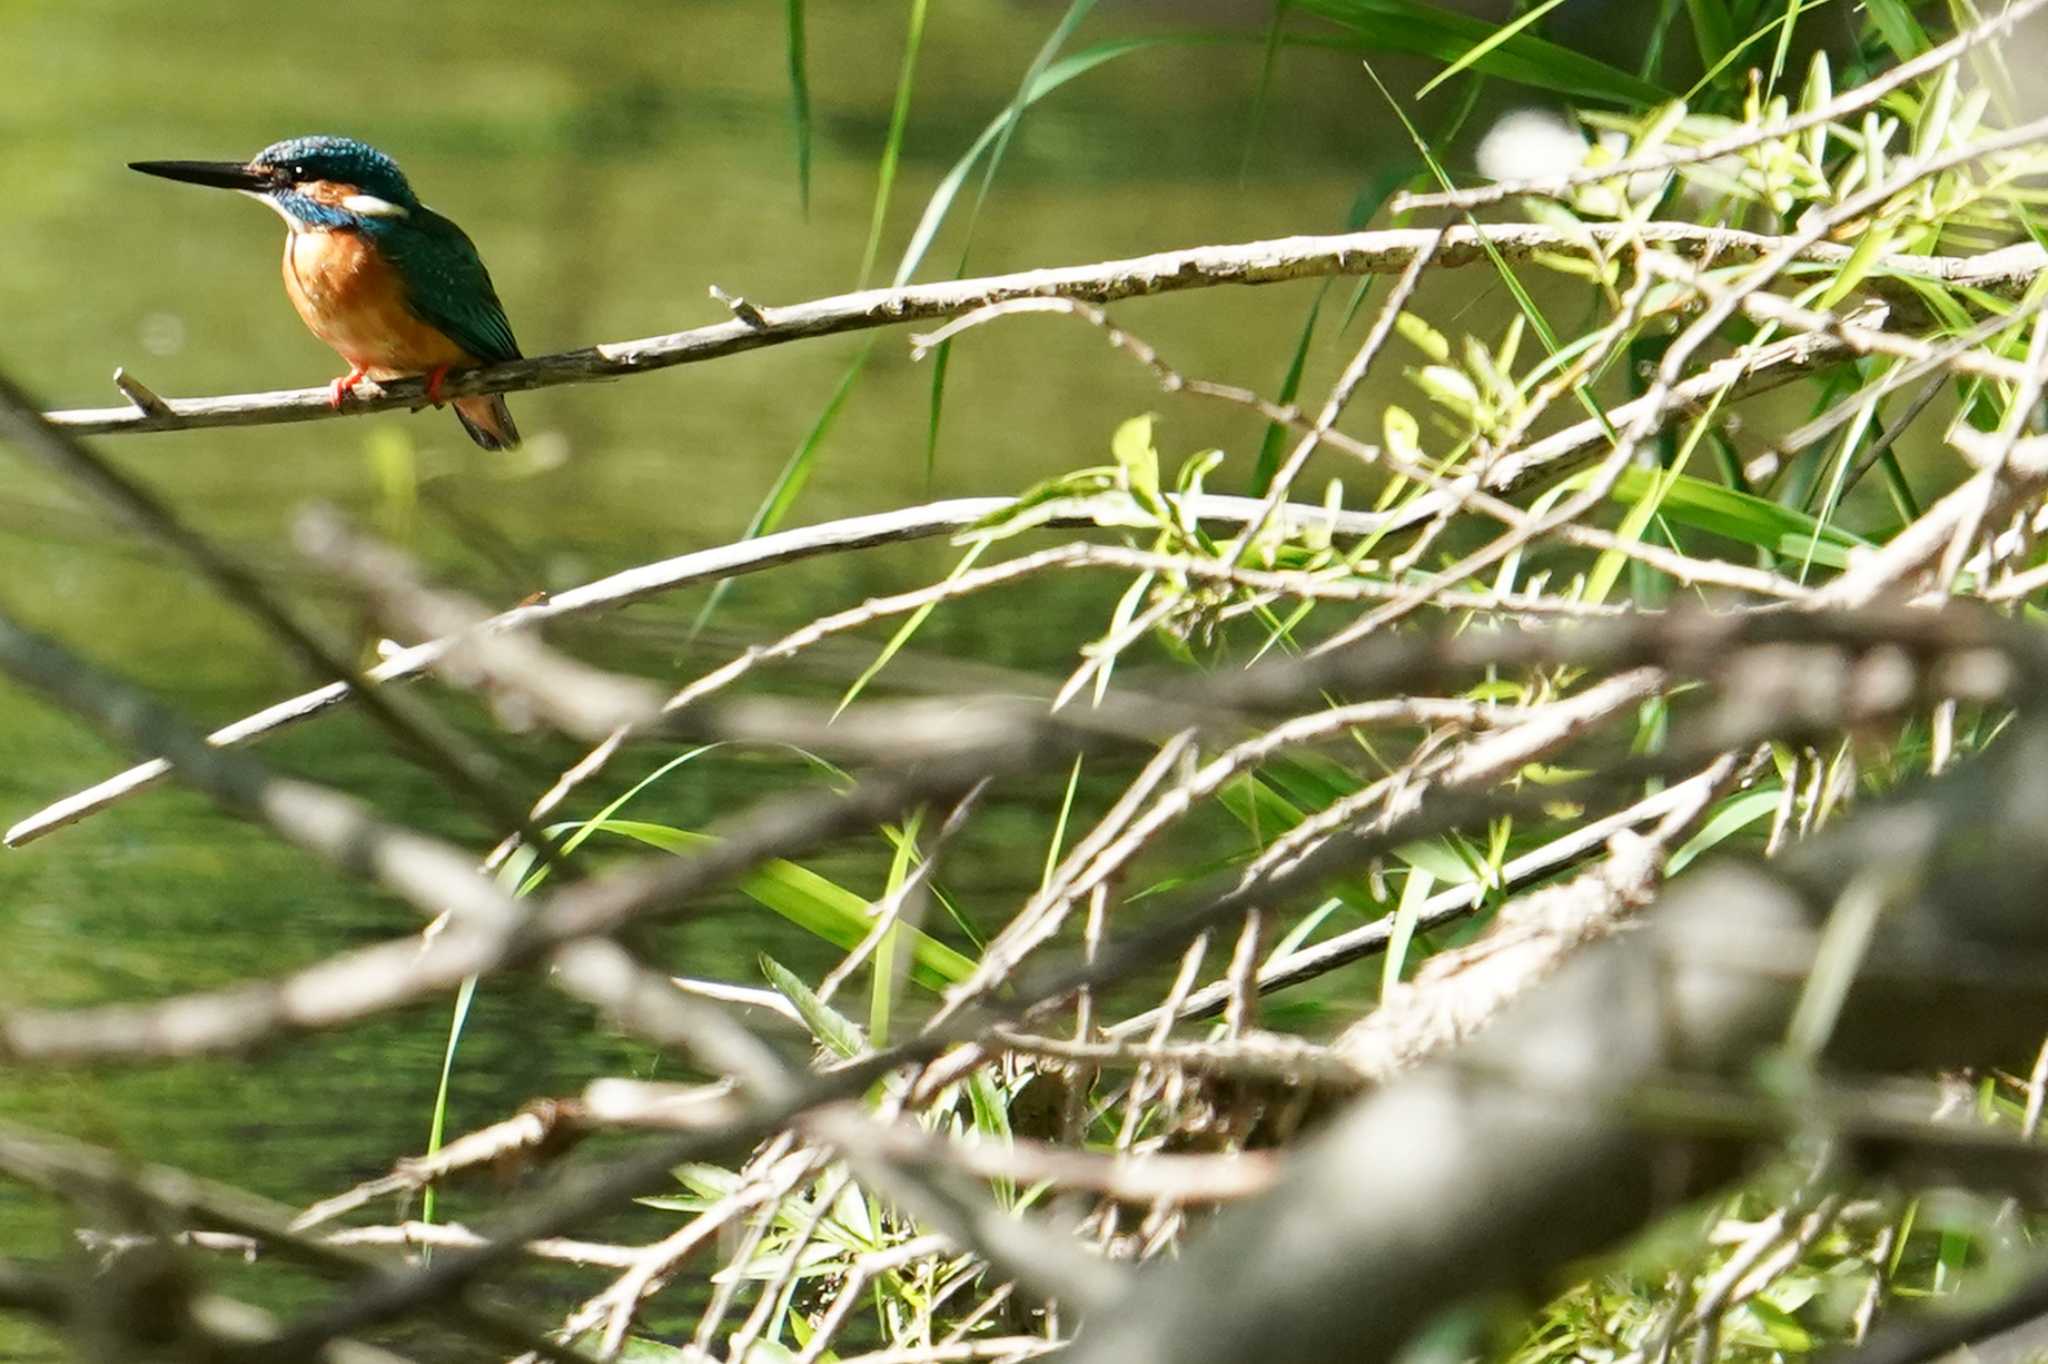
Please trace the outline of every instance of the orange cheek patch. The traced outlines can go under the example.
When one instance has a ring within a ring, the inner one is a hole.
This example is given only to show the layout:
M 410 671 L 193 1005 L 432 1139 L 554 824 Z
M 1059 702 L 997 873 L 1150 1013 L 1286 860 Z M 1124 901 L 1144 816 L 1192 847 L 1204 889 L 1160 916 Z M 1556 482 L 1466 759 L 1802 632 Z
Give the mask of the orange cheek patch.
M 302 182 L 294 187 L 297 192 L 318 203 L 328 206 L 340 206 L 349 197 L 360 192 L 357 187 L 339 182 L 321 180 Z

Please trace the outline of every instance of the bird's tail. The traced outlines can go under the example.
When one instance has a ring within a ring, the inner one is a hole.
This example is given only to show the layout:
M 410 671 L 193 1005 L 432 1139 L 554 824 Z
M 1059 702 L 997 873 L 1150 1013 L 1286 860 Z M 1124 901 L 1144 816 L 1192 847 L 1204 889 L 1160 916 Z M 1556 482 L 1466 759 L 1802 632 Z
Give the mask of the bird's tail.
M 491 394 L 453 400 L 452 406 L 462 426 L 476 444 L 486 450 L 499 451 L 518 447 L 520 436 L 503 395 Z

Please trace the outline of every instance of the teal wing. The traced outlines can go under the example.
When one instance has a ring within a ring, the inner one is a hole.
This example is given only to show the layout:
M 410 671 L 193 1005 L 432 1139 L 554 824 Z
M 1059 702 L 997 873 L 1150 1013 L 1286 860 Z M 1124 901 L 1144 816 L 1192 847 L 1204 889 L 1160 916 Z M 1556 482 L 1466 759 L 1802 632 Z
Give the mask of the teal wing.
M 496 363 L 520 358 L 521 353 L 489 275 L 471 241 L 457 225 L 422 206 L 381 235 L 378 245 L 406 282 L 410 309 L 484 363 Z

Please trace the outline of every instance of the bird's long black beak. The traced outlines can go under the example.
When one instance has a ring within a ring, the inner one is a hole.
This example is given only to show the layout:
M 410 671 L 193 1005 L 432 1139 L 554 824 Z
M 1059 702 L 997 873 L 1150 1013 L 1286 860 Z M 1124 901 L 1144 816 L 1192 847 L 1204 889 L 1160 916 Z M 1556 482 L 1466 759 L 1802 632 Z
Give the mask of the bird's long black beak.
M 141 161 L 128 164 L 130 169 L 158 177 L 204 186 L 261 193 L 276 186 L 276 177 L 267 170 L 240 163 L 192 161 Z

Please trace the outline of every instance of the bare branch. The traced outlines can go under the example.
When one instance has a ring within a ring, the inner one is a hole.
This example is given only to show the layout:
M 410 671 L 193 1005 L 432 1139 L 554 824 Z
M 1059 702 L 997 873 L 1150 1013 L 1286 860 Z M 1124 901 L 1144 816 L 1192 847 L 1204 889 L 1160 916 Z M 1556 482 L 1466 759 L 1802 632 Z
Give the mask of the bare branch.
M 1166 252 L 1135 258 L 942 283 L 871 290 L 786 306 L 753 308 L 752 315 L 666 335 L 605 344 L 449 375 L 441 390 L 446 398 L 602 381 L 812 337 L 961 315 L 1011 299 L 1058 297 L 1105 303 L 1119 299 L 1225 285 L 1254 285 L 1333 275 L 1396 274 L 1439 239 L 1436 230 L 1391 229 L 1330 236 L 1305 236 Z M 111 434 L 312 421 L 424 405 L 425 381 L 408 379 L 381 385 L 364 382 L 338 413 L 325 387 L 164 401 L 169 414 L 128 407 L 51 411 L 47 420 L 80 434 Z M 1677 223 L 1587 224 L 1565 229 L 1511 224 L 1445 228 L 1432 266 L 1451 269 L 1489 261 L 1483 242 L 1510 262 L 1548 253 L 1583 257 L 1618 241 L 1644 241 L 1682 255 L 1733 262 L 1766 256 L 1781 240 L 1755 233 Z M 1892 257 L 1884 261 L 1884 273 L 1968 285 L 2008 296 L 2023 290 L 2041 265 L 2038 250 L 1996 257 Z M 1800 258 L 1839 266 L 1849 255 L 1848 247 L 1818 242 L 1800 249 Z
M 699 583 L 755 572 L 819 555 L 925 538 L 964 529 L 1013 506 L 1011 498 L 954 499 L 901 510 L 833 521 L 696 552 L 626 570 L 492 617 L 476 629 L 510 632 L 610 610 Z M 153 785 L 170 775 L 171 763 L 160 758 L 136 766 L 19 821 L 3 836 L 7 846 L 18 846 L 76 822 Z M 335 682 L 276 704 L 209 734 L 209 742 L 222 748 L 246 744 L 311 718 L 357 696 L 350 684 Z M 418 677 L 437 665 L 460 640 L 445 636 L 401 651 L 364 675 L 368 683 L 379 684 Z M 1114 496 L 1082 500 L 1047 524 L 1064 527 L 1138 524 L 1127 502 Z M 1290 526 L 1327 527 L 1341 534 L 1369 534 L 1385 525 L 1384 517 L 1299 506 L 1287 510 Z M 1242 525 L 1260 514 L 1263 505 L 1253 499 L 1208 495 L 1188 500 L 1199 519 Z

